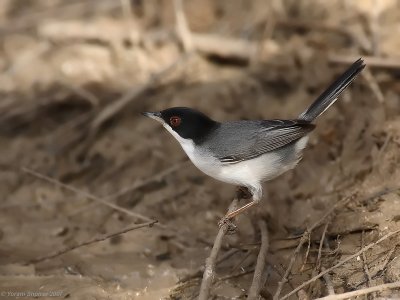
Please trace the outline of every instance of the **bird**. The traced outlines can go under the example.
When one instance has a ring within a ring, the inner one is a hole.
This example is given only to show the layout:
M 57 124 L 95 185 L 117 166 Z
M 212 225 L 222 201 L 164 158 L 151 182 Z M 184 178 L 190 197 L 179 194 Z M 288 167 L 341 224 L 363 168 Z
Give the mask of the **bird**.
M 215 121 L 205 114 L 192 108 L 184 107 L 173 107 L 157 112 L 143 112 L 142 114 L 159 122 L 179 143 L 193 164 L 204 173 L 220 181 L 246 188 L 250 193 L 252 198 L 250 202 L 235 210 L 226 214 L 222 221 L 228 221 L 234 217 L 260 202 L 262 198 L 262 183 L 271 180 L 296 167 L 300 160 L 308 141 L 310 132 L 315 129 L 314 121 L 330 107 L 365 67 L 364 61 L 360 57 L 321 94 L 295 119 L 249 120 L 241 120 L 222 122 Z

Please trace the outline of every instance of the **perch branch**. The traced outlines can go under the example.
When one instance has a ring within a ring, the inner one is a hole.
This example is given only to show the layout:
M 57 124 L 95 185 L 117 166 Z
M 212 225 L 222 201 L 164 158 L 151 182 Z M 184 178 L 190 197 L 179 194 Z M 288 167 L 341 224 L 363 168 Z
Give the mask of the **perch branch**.
M 258 223 L 261 233 L 261 245 L 254 273 L 253 280 L 251 286 L 249 290 L 248 300 L 256 300 L 258 299 L 261 288 L 263 273 L 265 266 L 266 262 L 266 258 L 269 246 L 269 241 L 267 223 L 263 220 L 259 220 Z
M 206 262 L 200 289 L 199 300 L 205 300 L 209 299 L 209 295 L 215 274 L 216 261 L 219 251 L 221 247 L 223 238 L 228 231 L 230 224 L 226 223 L 221 226 L 217 235 L 212 249 L 210 255 L 206 260 Z M 234 211 L 237 207 L 239 198 L 236 196 L 230 205 L 227 213 Z

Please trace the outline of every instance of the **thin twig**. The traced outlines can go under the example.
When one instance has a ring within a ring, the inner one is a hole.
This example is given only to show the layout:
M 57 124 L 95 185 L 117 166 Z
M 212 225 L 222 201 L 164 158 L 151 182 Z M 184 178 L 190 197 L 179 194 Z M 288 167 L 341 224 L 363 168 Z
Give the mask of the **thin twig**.
M 188 60 L 192 53 L 193 52 L 189 52 L 182 55 L 177 59 L 166 67 L 154 75 L 150 76 L 146 83 L 136 86 L 135 86 L 120 98 L 112 102 L 101 110 L 95 119 L 91 122 L 91 128 L 92 134 L 98 130 L 102 124 L 110 119 L 114 116 L 119 113 L 130 103 L 138 97 L 142 95 L 159 84 L 162 79 L 171 73 L 179 66 Z
M 59 186 L 65 189 L 73 192 L 79 195 L 81 195 L 87 198 L 100 203 L 113 209 L 124 213 L 138 219 L 148 222 L 154 222 L 155 220 L 137 213 L 131 211 L 122 207 L 99 198 L 87 192 L 78 189 L 72 186 L 66 184 L 56 179 L 47 176 L 31 169 L 24 167 L 21 168 L 22 171 L 40 179 L 41 179 Z
M 297 293 L 298 300 L 308 300 L 310 299 L 307 293 L 305 292 L 307 291 L 301 290 Z
M 323 275 L 323 278 L 325 281 L 329 296 L 330 295 L 335 295 L 335 293 L 334 289 L 333 284 L 329 275 L 329 273 L 327 273 Z M 323 267 L 320 269 L 323 271 L 327 270 Z
M 316 268 L 317 274 L 320 270 L 321 266 L 321 264 L 322 248 L 324 244 L 326 234 L 328 227 L 330 223 L 330 218 L 325 224 L 322 235 L 320 241 L 317 258 L 316 264 Z
M 258 225 L 261 232 L 261 245 L 255 269 L 252 283 L 250 288 L 247 300 L 254 300 L 258 299 L 261 288 L 263 273 L 265 266 L 266 262 L 266 258 L 269 246 L 269 241 L 267 223 L 263 220 L 259 220 Z
M 85 246 L 98 242 L 103 241 L 116 236 L 144 227 L 150 227 L 156 223 L 158 222 L 156 221 L 146 222 L 148 223 L 136 224 L 136 225 L 108 234 L 102 235 L 98 237 L 93 238 L 93 239 L 82 242 L 72 246 L 67 247 L 61 250 L 59 250 L 51 254 L 40 257 L 29 261 L 27 264 L 33 264 L 57 257 L 71 251 L 81 247 Z
M 317 30 L 318 31 L 323 31 L 332 32 L 343 35 L 347 37 L 352 38 L 353 34 L 343 26 L 339 26 L 335 24 L 329 24 L 325 22 L 308 21 L 301 19 L 295 19 L 291 18 L 289 19 L 281 19 L 276 21 L 276 26 L 286 28 L 284 27 L 290 28 L 306 30 L 313 31 Z
M 4 23 L 0 28 L 0 36 L 8 35 L 34 28 L 38 23 L 48 18 L 55 19 L 68 19 L 72 18 L 76 19 L 81 16 L 86 15 L 89 11 L 93 13 L 93 5 L 96 5 L 96 12 L 97 14 L 111 11 L 119 6 L 118 1 L 100 0 L 83 1 L 79 0 L 77 1 L 70 1 L 60 2 L 50 8 L 38 10 L 30 10 L 28 14 L 22 14 L 22 16 Z
M 195 271 L 190 274 L 187 275 L 178 281 L 178 283 L 183 283 L 192 279 L 196 278 L 201 277 L 204 271 L 204 266 L 202 265 Z M 218 265 L 235 254 L 241 251 L 240 249 L 231 249 L 226 252 L 217 260 L 216 265 Z
M 230 272 L 232 273 L 236 272 L 239 268 L 243 266 L 244 262 L 254 253 L 250 250 L 247 250 L 247 251 L 244 256 L 245 257 L 243 257 L 239 260 L 237 262 L 231 269 Z
M 159 181 L 172 173 L 173 173 L 182 168 L 185 168 L 185 164 L 189 163 L 187 162 L 189 161 L 183 161 L 185 162 L 180 162 L 173 165 L 147 178 L 134 183 L 134 184 L 128 187 L 126 187 L 114 193 L 108 195 L 104 197 L 106 200 L 115 199 L 135 190 L 139 189 L 149 184 L 150 183 Z
M 383 103 L 384 101 L 384 96 L 375 78 L 368 67 L 362 72 L 362 75 L 366 80 L 371 91 L 375 96 L 377 100 L 379 103 Z
M 396 249 L 396 246 L 392 248 L 389 252 L 389 253 L 386 258 L 380 271 L 378 272 L 380 272 L 384 271 L 388 264 L 390 259 L 391 258 L 393 254 Z
M 249 270 L 238 273 L 232 274 L 215 279 L 218 281 L 218 282 L 227 280 L 243 276 L 250 274 L 254 272 L 254 268 L 250 269 Z
M 91 106 L 95 108 L 99 106 L 100 101 L 98 97 L 94 94 L 88 90 L 81 86 L 68 82 L 69 81 L 64 78 L 64 76 L 60 76 L 58 80 L 61 85 L 73 92 L 77 95 L 88 101 Z
M 393 57 L 389 57 L 369 56 L 363 56 L 363 59 L 365 62 L 370 68 L 375 67 L 393 69 L 400 69 L 400 59 Z M 342 64 L 350 64 L 352 63 L 360 57 L 351 55 L 345 56 L 333 55 L 333 54 L 329 56 L 329 60 L 331 63 Z
M 219 251 L 221 247 L 223 238 L 227 232 L 229 228 L 230 224 L 226 223 L 221 226 L 217 235 L 215 239 L 214 244 L 209 257 L 206 260 L 206 262 L 200 289 L 199 300 L 205 300 L 209 299 L 209 295 L 215 274 L 216 261 Z M 237 207 L 239 199 L 236 196 L 228 208 L 228 213 L 234 211 Z
M 377 55 L 381 54 L 380 53 L 380 43 L 381 35 L 380 28 L 381 30 L 380 21 L 380 17 L 382 14 L 383 9 L 382 2 L 383 1 L 375 0 L 373 9 L 371 10 L 371 14 L 369 14 L 368 18 L 368 22 L 369 28 L 371 35 L 372 54 Z
M 322 267 L 321 266 L 322 248 L 324 244 L 328 251 L 330 251 L 329 245 L 328 244 L 326 240 L 326 235 L 332 216 L 331 214 L 331 216 L 327 221 L 325 224 L 322 235 L 320 241 L 318 252 L 317 260 L 316 262 L 316 266 L 312 274 L 312 276 L 314 276 L 318 274 L 321 270 L 321 268 L 323 272 L 326 268 Z M 332 282 L 328 273 L 323 276 L 324 281 L 325 281 L 329 296 L 335 294 Z
M 304 233 L 301 239 L 299 244 L 295 250 L 288 267 L 286 271 L 282 280 L 278 285 L 278 288 L 274 296 L 274 300 L 279 299 L 279 295 L 281 291 L 284 282 L 283 280 L 287 281 L 287 276 L 288 276 L 293 265 L 295 258 L 292 258 L 297 255 L 306 240 L 305 238 L 310 230 L 314 229 L 318 226 L 336 210 L 336 209 L 345 205 L 349 202 L 355 197 L 357 193 L 356 193 L 351 196 L 337 203 L 333 206 L 315 223 Z M 398 191 L 400 188 L 396 187 L 388 188 L 386 187 L 381 190 L 371 195 L 366 197 L 362 202 L 366 202 L 381 196 L 389 194 Z M 302 284 L 298 289 L 287 294 L 281 299 L 285 299 L 299 290 L 303 288 Z M 319 277 L 307 283 L 306 285 L 321 277 L 324 272 L 323 272 L 318 275 Z
M 312 234 L 308 235 L 308 243 L 307 248 L 304 259 L 303 263 L 300 269 L 300 271 L 301 273 L 304 269 L 307 263 L 308 258 L 311 246 L 311 235 Z
M 186 52 L 192 51 L 194 47 L 193 46 L 193 42 L 191 37 L 191 33 L 188 25 L 186 17 L 184 12 L 182 0 L 174 0 L 174 6 L 176 22 L 176 26 L 177 34 L 182 44 L 185 51 Z
M 338 263 L 315 276 L 302 284 L 287 294 L 283 296 L 280 300 L 283 300 L 288 298 L 310 284 L 311 283 L 320 278 L 324 275 L 341 266 L 347 262 L 357 257 L 363 253 L 364 252 L 372 248 L 383 241 L 400 232 L 400 228 L 399 230 L 394 231 L 387 234 L 375 242 L 368 245 L 356 253 L 342 260 Z M 337 298 L 333 298 L 331 299 L 335 299 Z M 327 296 L 330 297 L 332 296 Z
M 181 168 L 184 167 L 187 162 L 180 162 L 175 164 L 170 167 L 163 170 L 146 178 L 133 183 L 131 186 L 125 187 L 116 192 L 110 194 L 101 198 L 108 202 L 112 200 L 115 201 L 120 197 L 128 193 L 132 193 L 132 192 L 141 188 L 151 183 L 161 181 L 165 177 L 176 171 Z M 78 209 L 69 214 L 70 216 L 79 214 L 87 211 L 92 208 L 101 203 L 97 202 L 92 202 L 85 206 Z M 174 195 L 174 197 L 177 197 L 185 192 L 180 192 Z
M 273 297 L 273 300 L 278 300 L 280 294 L 283 287 L 284 283 L 286 283 L 288 279 L 287 279 L 290 273 L 296 258 L 296 257 L 300 251 L 303 245 L 307 240 L 308 236 L 309 235 L 305 233 L 309 230 L 307 230 L 303 235 L 300 240 L 298 245 L 292 255 L 288 266 L 281 280 L 282 281 L 279 281 L 277 289 Z
M 292 255 L 288 266 L 282 279 L 279 283 L 276 291 L 273 297 L 274 300 L 278 300 L 283 287 L 284 283 L 286 283 L 288 277 L 294 264 L 296 257 L 300 251 L 303 245 L 307 240 L 312 231 L 323 223 L 337 208 L 345 205 L 352 200 L 355 196 L 355 194 L 346 198 L 332 206 L 321 218 L 307 229 L 302 236 L 297 247 Z
M 400 288 L 400 281 L 399 281 L 391 283 L 385 284 L 384 284 L 372 287 L 362 289 L 354 291 L 341 294 L 331 295 L 324 297 L 316 299 L 319 300 L 335 300 L 346 299 L 358 296 L 365 295 L 370 294 L 368 293 L 378 292 L 389 289 L 393 289 Z
M 132 29 L 135 22 L 134 21 L 134 17 L 132 11 L 132 5 L 131 1 L 127 0 L 120 0 L 122 9 L 122 12 L 125 20 L 128 26 L 128 34 L 130 37 L 130 32 Z
M 367 279 L 368 283 L 368 287 L 371 287 L 372 285 L 372 280 L 370 272 L 367 263 L 367 261 L 366 256 L 364 251 L 362 254 L 363 265 L 364 269 Z M 361 236 L 361 250 L 365 245 L 365 237 L 364 239 L 365 233 L 363 229 Z

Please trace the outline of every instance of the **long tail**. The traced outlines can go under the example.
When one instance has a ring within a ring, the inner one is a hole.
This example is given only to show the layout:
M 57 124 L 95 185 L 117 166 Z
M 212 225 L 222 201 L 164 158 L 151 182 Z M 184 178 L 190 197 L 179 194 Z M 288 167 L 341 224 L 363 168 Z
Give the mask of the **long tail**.
M 308 109 L 301 114 L 298 118 L 307 122 L 311 122 L 315 119 L 331 106 L 337 99 L 340 94 L 345 90 L 356 77 L 365 67 L 364 61 L 360 58 L 355 62 L 335 81 L 314 101 Z

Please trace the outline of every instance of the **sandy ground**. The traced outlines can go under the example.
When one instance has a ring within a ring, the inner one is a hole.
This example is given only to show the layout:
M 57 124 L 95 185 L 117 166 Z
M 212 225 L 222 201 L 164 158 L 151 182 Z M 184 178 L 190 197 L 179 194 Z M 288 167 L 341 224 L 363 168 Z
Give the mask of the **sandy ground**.
M 261 206 L 237 219 L 237 233 L 225 237 L 220 255 L 228 257 L 218 264 L 216 280 L 212 290 L 213 299 L 244 299 L 251 283 L 261 238 L 253 220 L 267 219 L 270 242 L 262 298 L 272 298 L 304 231 L 340 201 L 352 197 L 345 205 L 339 205 L 308 237 L 297 255 L 281 297 L 304 282 L 400 227 L 400 117 L 398 57 L 400 8 L 396 1 L 360 1 L 352 5 L 339 1 L 271 1 L 268 5 L 263 1 L 185 1 L 185 12 L 192 33 L 218 36 L 221 44 L 202 46 L 201 51 L 186 57 L 174 33 L 175 19 L 171 1 L 24 1 L 3 1 L 0 6 L 2 45 L 0 52 L 0 140 L 2 147 L 0 158 L 0 299 L 32 298 L 107 299 L 194 299 L 198 296 L 202 268 L 218 230 L 217 222 L 225 214 L 236 188 L 205 176 L 188 161 L 180 147 L 162 127 L 139 114 L 143 111 L 155 111 L 174 106 L 189 106 L 203 111 L 216 120 L 294 118 L 349 64 L 344 61 L 364 56 L 371 65 L 318 122 L 302 161 L 296 169 L 264 185 L 265 193 Z M 400 280 L 399 236 L 395 234 L 356 258 L 334 269 L 290 298 L 314 299 L 328 294 L 327 285 L 337 294 Z M 44 259 L 52 254 L 145 221 L 131 213 L 159 221 L 153 226 L 139 229 Z M 225 39 L 233 39 L 258 52 L 253 55 L 240 51 L 233 55 L 220 50 L 236 48 Z M 393 289 L 371 294 L 370 298 L 400 298 L 400 291 Z M 118 109 L 122 97 L 129 99 Z M 110 208 L 104 202 L 116 205 L 117 209 Z

